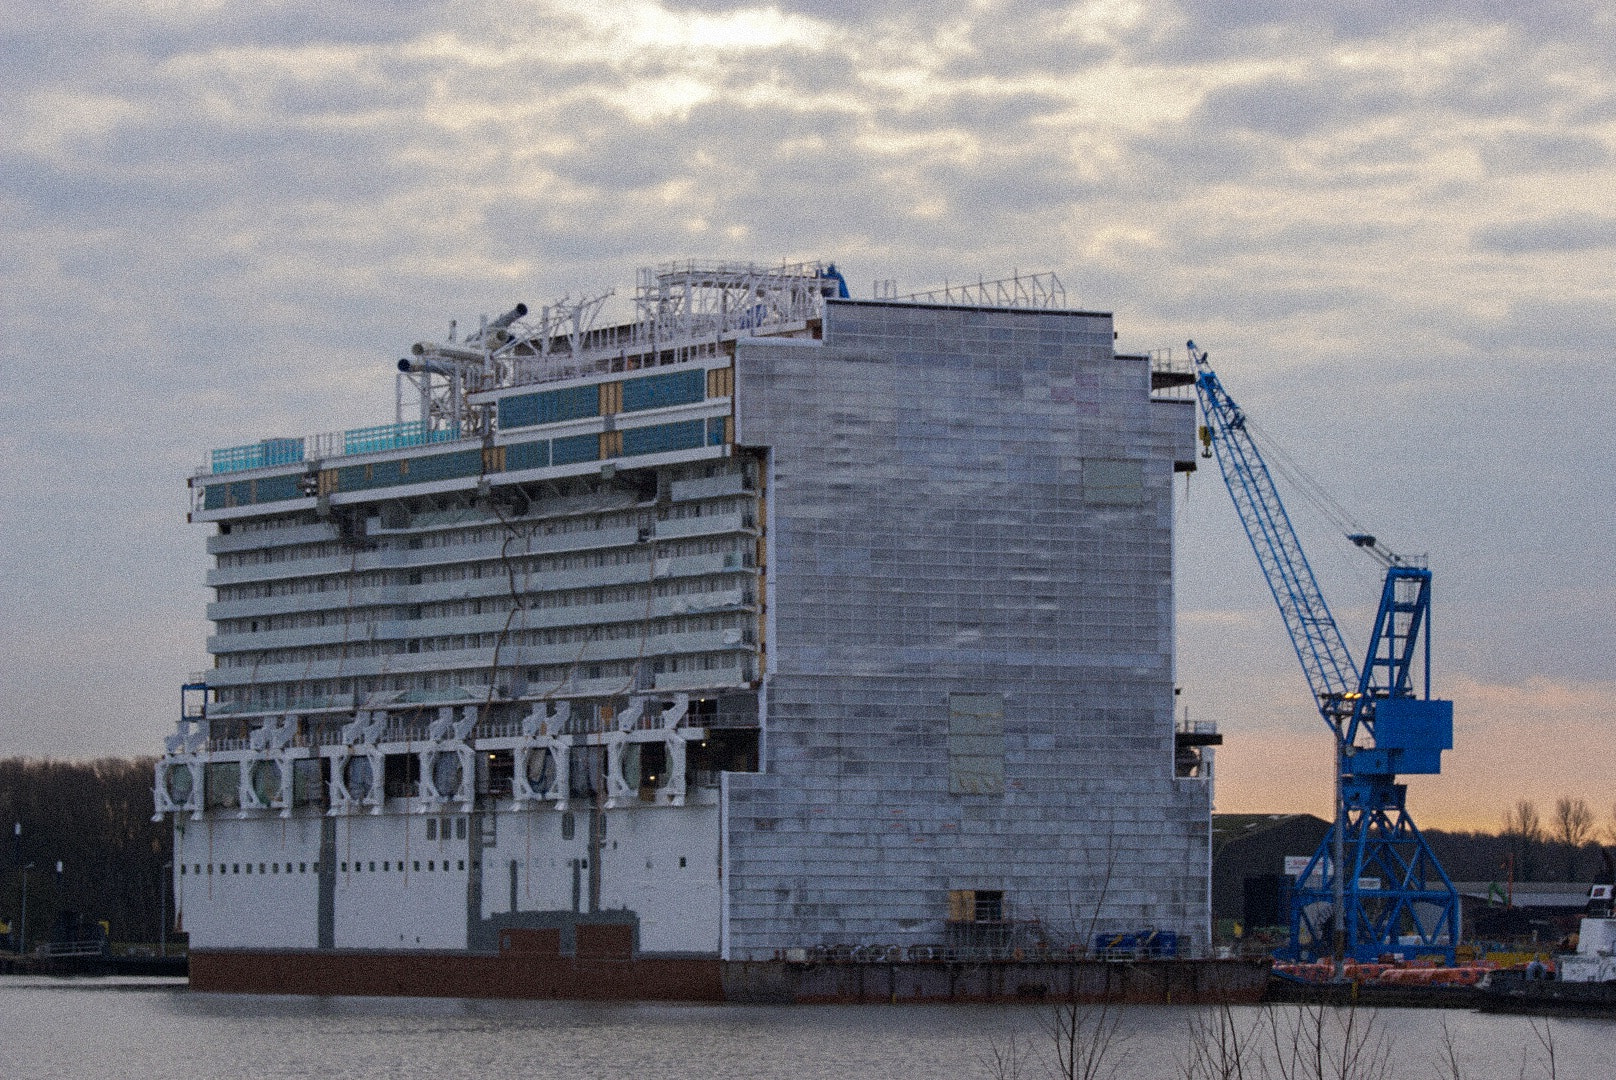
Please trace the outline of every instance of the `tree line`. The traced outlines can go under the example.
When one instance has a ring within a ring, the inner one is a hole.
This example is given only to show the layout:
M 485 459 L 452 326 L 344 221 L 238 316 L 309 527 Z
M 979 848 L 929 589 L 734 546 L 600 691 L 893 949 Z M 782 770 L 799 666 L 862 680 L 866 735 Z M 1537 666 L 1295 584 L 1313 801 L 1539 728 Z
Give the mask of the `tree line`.
M 113 942 L 157 942 L 161 936 L 162 909 L 172 914 L 172 898 L 166 898 L 165 864 L 170 860 L 171 834 L 169 823 L 152 822 L 153 757 L 75 762 L 29 759 L 0 759 L 0 824 L 4 872 L 0 880 L 0 920 L 20 931 L 24 879 L 27 893 L 27 933 L 30 944 L 47 940 L 61 913 L 69 911 L 90 922 L 107 921 Z
M 1616 805 L 1607 821 L 1601 824 L 1584 798 L 1560 798 L 1546 816 L 1532 800 L 1520 800 L 1504 812 L 1497 832 L 1425 830 L 1424 835 L 1451 880 L 1471 882 L 1611 882 L 1616 870 L 1611 861 L 1616 850 Z
M 1607 883 L 1611 880 L 1610 858 L 1601 841 L 1616 845 L 1616 806 L 1612 807 L 1610 820 L 1601 827 L 1588 803 L 1583 798 L 1559 798 L 1546 820 L 1531 800 L 1520 800 L 1504 813 L 1500 837 L 1507 843 L 1509 860 L 1519 880 L 1582 880 L 1585 874 L 1594 874 Z M 1595 865 L 1589 866 L 1591 856 Z

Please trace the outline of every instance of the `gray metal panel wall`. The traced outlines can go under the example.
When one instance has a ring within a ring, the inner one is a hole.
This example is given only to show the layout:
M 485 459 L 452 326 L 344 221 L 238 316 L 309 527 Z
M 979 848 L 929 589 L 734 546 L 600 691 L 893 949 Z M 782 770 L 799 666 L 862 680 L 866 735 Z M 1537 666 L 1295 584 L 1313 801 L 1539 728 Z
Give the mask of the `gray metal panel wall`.
M 1003 890 L 1009 919 L 1035 921 L 1057 943 L 1084 939 L 1091 930 L 1172 929 L 1206 943 L 1209 784 L 1173 779 L 1172 470 L 1177 433 L 1150 404 L 1147 364 L 1113 357 L 1110 316 L 829 303 L 822 349 L 744 341 L 737 356 L 737 443 L 771 448 L 772 475 L 768 568 L 774 608 L 767 695 L 766 774 L 730 777 L 726 876 L 730 959 L 764 958 L 785 947 L 843 944 L 943 944 L 950 889 Z M 949 693 L 1004 694 L 1004 794 L 949 794 Z M 1143 495 L 1117 490 L 1137 475 Z M 1100 464 L 1085 492 L 1085 460 Z

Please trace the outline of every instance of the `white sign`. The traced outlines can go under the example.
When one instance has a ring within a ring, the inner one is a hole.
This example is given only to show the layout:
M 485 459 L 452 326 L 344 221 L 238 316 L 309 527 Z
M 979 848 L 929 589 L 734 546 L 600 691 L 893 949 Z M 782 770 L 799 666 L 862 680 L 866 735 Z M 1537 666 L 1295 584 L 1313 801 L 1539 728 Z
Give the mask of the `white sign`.
M 1381 888 L 1381 878 L 1373 876 L 1363 876 L 1358 879 L 1357 886 L 1360 891 L 1379 891 Z
M 1291 877 L 1298 877 L 1306 871 L 1308 865 L 1312 858 L 1311 856 L 1284 856 L 1284 873 Z

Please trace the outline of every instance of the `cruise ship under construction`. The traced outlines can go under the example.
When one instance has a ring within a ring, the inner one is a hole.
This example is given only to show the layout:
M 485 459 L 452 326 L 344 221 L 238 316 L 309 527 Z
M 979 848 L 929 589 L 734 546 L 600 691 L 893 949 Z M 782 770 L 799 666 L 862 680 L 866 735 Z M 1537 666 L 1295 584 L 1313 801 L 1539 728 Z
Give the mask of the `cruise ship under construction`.
M 221 450 L 191 479 L 192 521 L 210 523 L 211 668 L 187 685 L 181 721 L 156 769 L 155 804 L 174 826 L 174 890 L 196 988 L 273 992 L 783 1000 L 936 1000 L 1122 992 L 1140 999 L 1253 996 L 1261 968 L 1208 960 L 1212 735 L 1174 725 L 1173 473 L 1194 468 L 1194 406 L 1183 374 L 1115 348 L 1111 315 L 1070 308 L 1054 274 L 855 300 L 832 264 L 677 263 L 639 272 L 631 318 L 603 321 L 605 296 L 512 310 L 397 361 L 395 422 L 336 434 L 269 439 Z

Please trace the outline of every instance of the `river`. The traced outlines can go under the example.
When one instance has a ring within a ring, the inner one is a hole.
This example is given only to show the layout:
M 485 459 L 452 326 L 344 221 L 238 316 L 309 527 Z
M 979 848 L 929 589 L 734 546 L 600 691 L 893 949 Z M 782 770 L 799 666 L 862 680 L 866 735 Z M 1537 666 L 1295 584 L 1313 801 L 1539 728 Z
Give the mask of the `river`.
M 813 1006 L 783 1007 L 239 996 L 192 993 L 176 981 L 0 977 L 0 1076 L 7 1080 L 250 1080 L 261 1078 L 367 1080 L 449 1080 L 453 1078 L 555 1080 L 801 1080 L 993 1078 L 987 1059 L 1014 1046 L 1024 1060 L 1023 1079 L 1047 1075 L 1038 1058 L 1051 1044 L 1043 1029 L 1057 1011 L 1039 1006 Z M 1449 1010 L 1365 1010 L 1352 1017 L 1359 1030 L 1369 1024 L 1369 1044 L 1389 1047 L 1390 1079 L 1417 1080 L 1452 1076 L 1441 1063 L 1446 1029 L 1467 1080 L 1520 1080 L 1548 1076 L 1543 1022 Z M 1120 1080 L 1179 1080 L 1195 1042 L 1190 1026 L 1218 1015 L 1188 1008 L 1127 1007 L 1111 1013 L 1118 1025 L 1107 1055 Z M 1549 1026 L 1558 1080 L 1609 1080 L 1616 1075 L 1616 1020 L 1556 1019 Z M 1307 1014 L 1291 1006 L 1272 1011 L 1238 1007 L 1228 1017 L 1242 1029 L 1269 1019 L 1286 1027 Z M 1099 1020 L 1098 1010 L 1085 1010 L 1080 1020 Z

